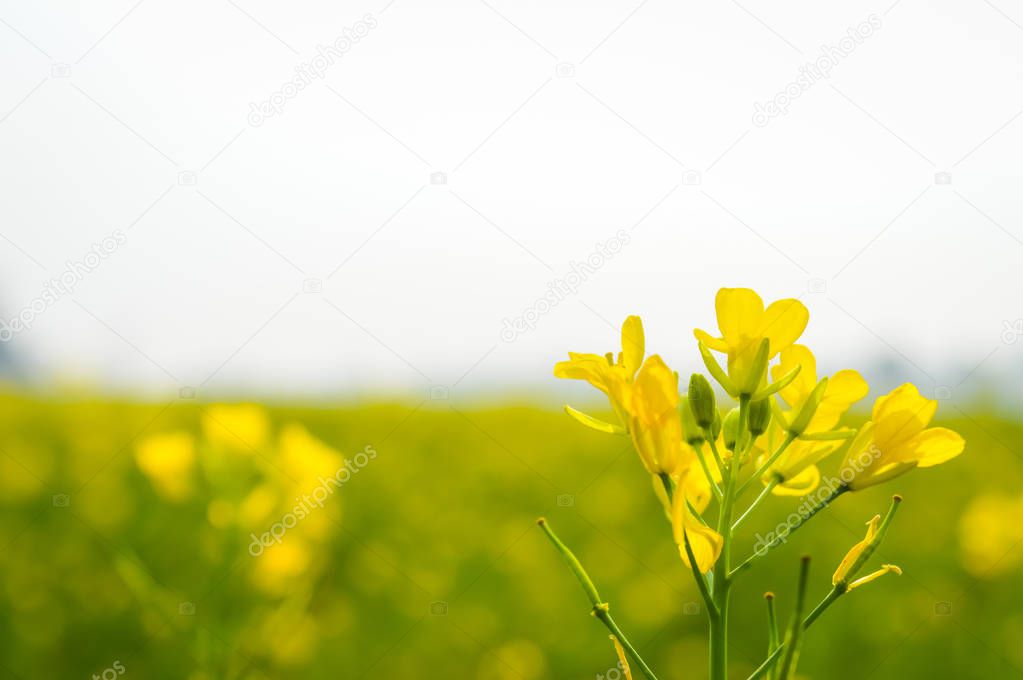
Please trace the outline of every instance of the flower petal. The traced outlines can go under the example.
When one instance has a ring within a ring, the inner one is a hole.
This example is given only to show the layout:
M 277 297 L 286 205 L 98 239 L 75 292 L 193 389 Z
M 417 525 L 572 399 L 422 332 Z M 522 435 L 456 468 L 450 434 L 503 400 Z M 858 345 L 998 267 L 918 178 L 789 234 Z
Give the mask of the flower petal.
M 567 414 L 582 424 L 592 429 L 605 433 L 622 435 L 626 434 L 626 430 L 621 426 L 605 422 L 571 407 L 567 404 L 564 408 Z
M 618 639 L 613 634 L 610 637 L 614 645 L 619 661 L 619 665 L 623 673 L 626 680 L 633 680 L 629 664 L 622 646 Z
M 882 450 L 893 449 L 923 431 L 930 422 L 937 408 L 937 401 L 923 398 L 913 384 L 906 383 L 885 396 L 880 397 L 875 403 L 872 420 L 876 423 L 875 438 Z
M 700 329 L 694 329 L 694 335 L 698 341 L 703 343 L 707 348 L 723 353 L 728 351 L 729 347 L 726 341 L 722 338 L 717 338 Z
M 778 393 L 790 408 L 798 408 L 810 394 L 816 386 L 817 382 L 816 371 L 816 361 L 812 353 L 806 346 L 796 344 L 781 351 L 780 362 L 771 368 L 772 380 L 778 381 L 799 365 L 801 369 L 793 381 Z
M 642 322 L 639 316 L 629 316 L 623 324 L 621 333 L 622 355 L 622 363 L 629 377 L 633 378 L 641 366 L 645 353 L 645 336 Z
M 764 307 L 763 302 L 759 295 L 749 288 L 723 288 L 718 291 L 715 302 L 718 325 L 723 337 L 730 346 L 735 346 L 745 344 L 746 340 L 757 335 L 763 321 Z
M 957 456 L 962 452 L 965 446 L 965 442 L 961 435 L 949 429 L 936 427 L 927 429 L 917 435 L 902 445 L 894 455 L 894 459 L 907 462 L 915 461 L 918 467 L 929 467 L 937 465 Z
M 773 302 L 764 312 L 758 335 L 770 338 L 770 356 L 774 356 L 791 345 L 799 338 L 806 327 L 809 319 L 809 313 L 806 307 L 799 301 L 795 299 L 784 299 Z

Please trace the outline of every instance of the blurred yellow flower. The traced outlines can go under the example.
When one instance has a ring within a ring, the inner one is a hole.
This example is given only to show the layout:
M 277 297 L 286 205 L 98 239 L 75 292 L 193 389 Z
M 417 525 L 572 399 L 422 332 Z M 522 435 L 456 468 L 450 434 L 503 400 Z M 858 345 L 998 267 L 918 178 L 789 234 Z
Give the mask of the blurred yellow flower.
M 805 432 L 814 433 L 830 430 L 836 426 L 844 413 L 855 403 L 867 395 L 869 388 L 866 382 L 856 370 L 842 370 L 829 377 L 824 393 Z M 792 382 L 780 391 L 779 395 L 793 412 L 798 412 L 810 397 L 818 383 L 815 358 L 811 351 L 803 345 L 795 344 L 783 350 L 780 354 L 779 363 L 771 368 L 772 379 L 778 381 L 799 365 L 801 369 Z
M 768 358 L 772 358 L 797 340 L 807 325 L 809 314 L 805 306 L 796 299 L 786 299 L 775 301 L 766 308 L 760 296 L 752 290 L 744 288 L 722 288 L 717 293 L 715 306 L 721 337 L 714 337 L 699 328 L 694 331 L 695 337 L 709 349 L 728 354 L 728 375 L 739 388 L 750 383 L 750 373 L 761 342 L 765 338 L 769 340 Z
M 289 424 L 281 431 L 279 444 L 282 467 L 291 479 L 296 481 L 301 490 L 311 491 L 312 487 L 322 483 L 321 478 L 335 477 L 346 463 L 342 454 L 311 435 L 301 424 Z
M 629 316 L 623 324 L 621 332 L 622 349 L 619 353 L 616 362 L 612 352 L 602 356 L 597 354 L 569 353 L 569 360 L 558 362 L 554 368 L 554 376 L 558 378 L 585 380 L 605 394 L 608 398 L 612 407 L 623 423 L 628 422 L 624 406 L 625 392 L 639 370 L 645 355 L 645 336 L 640 316 Z
M 229 450 L 247 452 L 261 450 L 266 444 L 270 429 L 269 419 L 264 408 L 253 404 L 215 404 L 205 408 L 202 415 L 202 428 L 208 441 Z
M 867 524 L 868 528 L 865 538 L 853 546 L 843 559 L 833 576 L 832 583 L 837 586 L 844 583 L 846 590 L 850 590 L 870 582 L 888 573 L 902 574 L 902 570 L 897 565 L 885 564 L 879 569 L 867 575 L 850 582 L 847 580 L 856 574 L 850 574 L 850 571 L 870 545 L 877 534 L 881 521 L 880 515 L 875 515 Z
M 1023 561 L 1023 551 L 1011 549 L 1023 541 L 1023 523 L 1019 519 L 1023 514 L 1023 496 L 1011 496 L 1000 493 L 987 493 L 971 500 L 960 518 L 958 529 L 961 560 L 965 568 L 974 576 L 990 578 L 1017 568 Z
M 186 432 L 174 432 L 149 436 L 136 446 L 135 459 L 140 469 L 150 480 L 157 493 L 169 500 L 179 502 L 188 499 L 193 492 L 192 474 L 196 459 L 194 439 Z
M 959 434 L 946 428 L 928 426 L 937 409 L 937 402 L 922 397 L 914 385 L 907 383 L 875 401 L 871 420 L 862 427 L 849 448 L 843 466 L 843 479 L 852 490 L 860 489 L 884 482 L 917 467 L 932 467 L 955 457 L 963 451 L 965 442 Z

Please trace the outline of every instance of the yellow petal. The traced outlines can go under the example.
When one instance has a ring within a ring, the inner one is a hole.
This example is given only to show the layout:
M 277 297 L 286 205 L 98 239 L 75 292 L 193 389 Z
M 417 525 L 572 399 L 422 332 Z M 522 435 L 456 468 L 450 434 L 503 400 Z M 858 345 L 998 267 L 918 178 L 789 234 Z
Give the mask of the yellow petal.
M 848 404 L 854 403 L 865 397 L 869 391 L 869 386 L 863 377 L 856 370 L 846 369 L 837 372 L 829 378 L 829 382 L 824 397 L 824 401 L 833 400 Z
M 937 465 L 957 456 L 962 452 L 965 446 L 965 441 L 959 434 L 949 429 L 936 427 L 925 430 L 901 446 L 893 458 L 905 462 L 915 461 L 918 467 L 929 467 Z
M 634 377 L 643 362 L 645 351 L 645 335 L 641 319 L 637 316 L 629 316 L 622 325 L 621 339 L 623 359 L 623 365 L 629 378 Z
M 744 344 L 744 340 L 758 335 L 763 319 L 764 307 L 763 302 L 758 294 L 748 288 L 723 288 L 718 291 L 715 304 L 719 328 L 725 340 L 732 346 L 739 344 Z
M 623 647 L 615 636 L 611 634 L 610 638 L 614 645 L 619 661 L 619 665 L 623 673 L 626 680 L 632 680 L 632 674 Z
M 873 420 L 876 424 L 875 438 L 882 450 L 891 449 L 910 439 L 925 429 L 930 422 L 937 408 L 937 402 L 922 397 L 914 385 L 906 383 L 885 396 L 881 397 L 876 401 L 873 411 Z
M 685 541 L 687 537 L 697 564 L 697 569 L 702 573 L 706 573 L 712 569 L 720 554 L 723 546 L 723 537 L 715 531 L 705 526 L 690 512 L 684 493 L 676 492 L 672 504 L 672 518 L 673 534 L 679 549 L 682 560 L 687 566 L 691 566 L 685 545 Z M 684 487 L 685 480 L 681 480 Z
M 775 487 L 773 494 L 781 496 L 804 496 L 817 488 L 821 477 L 819 469 L 816 465 L 811 465 Z
M 778 393 L 790 408 L 798 408 L 806 399 L 817 385 L 816 360 L 808 348 L 802 345 L 792 345 L 781 352 L 779 363 L 771 368 L 772 380 L 776 382 L 800 365 L 801 369 L 793 381 Z
M 627 408 L 630 414 L 647 424 L 652 424 L 663 419 L 670 413 L 677 415 L 677 406 L 680 399 L 678 389 L 678 375 L 663 362 L 659 355 L 652 355 L 643 364 L 627 397 Z
M 854 581 L 848 585 L 847 590 L 851 590 L 874 580 L 888 573 L 894 573 L 897 575 L 902 575 L 902 570 L 897 565 L 885 564 L 879 569 Z
M 625 429 L 623 427 L 602 421 L 567 405 L 564 407 L 567 414 L 582 424 L 592 429 L 609 434 L 626 434 Z
M 772 303 L 764 312 L 758 335 L 770 338 L 770 356 L 774 356 L 794 343 L 801 335 L 805 329 L 809 319 L 809 313 L 806 307 L 796 299 L 783 299 Z
M 717 338 L 700 329 L 694 329 L 694 335 L 698 341 L 702 342 L 707 348 L 720 352 L 727 352 L 729 348 L 728 343 L 722 338 Z

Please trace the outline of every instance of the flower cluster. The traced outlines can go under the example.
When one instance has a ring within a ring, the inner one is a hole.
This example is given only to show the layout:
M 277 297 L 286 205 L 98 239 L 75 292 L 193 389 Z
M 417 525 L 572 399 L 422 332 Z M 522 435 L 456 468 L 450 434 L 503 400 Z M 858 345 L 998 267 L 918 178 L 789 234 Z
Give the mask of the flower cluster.
M 638 316 L 627 317 L 622 327 L 620 352 L 603 354 L 572 354 L 553 368 L 555 377 L 587 381 L 606 395 L 618 422 L 608 422 L 566 405 L 567 413 L 586 426 L 608 434 L 628 436 L 664 504 L 682 560 L 692 570 L 710 615 L 711 679 L 727 678 L 726 648 L 728 595 L 733 580 L 841 495 L 877 485 L 913 470 L 944 463 L 964 451 L 963 437 L 949 429 L 930 426 L 938 403 L 922 396 L 914 385 L 906 384 L 875 400 L 870 419 L 855 429 L 841 425 L 848 411 L 867 396 L 870 388 L 857 370 L 842 370 L 829 377 L 819 376 L 813 352 L 798 342 L 810 320 L 807 308 L 796 299 L 778 300 L 767 306 L 752 289 L 724 288 L 716 296 L 717 335 L 698 329 L 693 333 L 707 372 L 736 405 L 725 412 L 718 407 L 718 395 L 703 375 L 693 374 L 685 394 L 680 393 L 678 376 L 657 353 L 647 356 L 644 329 Z M 887 573 L 902 573 L 896 565 L 885 565 L 860 579 L 855 576 L 878 546 L 901 499 L 897 497 L 883 520 L 879 514 L 869 522 L 866 538 L 851 549 L 834 574 L 831 594 L 804 619 L 801 610 L 808 561 L 801 571 L 799 600 L 791 627 L 783 638 L 775 629 L 772 651 L 756 677 L 792 678 L 803 630 L 838 597 Z M 780 535 L 737 566 L 732 566 L 730 548 L 735 529 L 769 496 L 805 496 L 821 487 L 820 463 L 831 458 L 842 459 L 842 477 L 832 491 L 808 509 Z M 620 632 L 611 628 L 617 644 L 648 677 L 655 677 Z M 762 490 L 736 519 L 737 502 L 754 485 Z M 707 517 L 716 500 L 716 517 Z

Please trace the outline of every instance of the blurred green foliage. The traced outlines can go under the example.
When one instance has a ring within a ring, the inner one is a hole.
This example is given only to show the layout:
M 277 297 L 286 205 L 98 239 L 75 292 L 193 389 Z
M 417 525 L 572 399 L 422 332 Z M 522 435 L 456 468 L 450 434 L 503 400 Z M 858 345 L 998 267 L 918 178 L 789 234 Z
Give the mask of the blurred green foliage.
M 269 407 L 267 432 L 233 432 L 235 415 L 197 402 L 141 403 L 80 398 L 48 399 L 8 393 L 0 399 L 0 678 L 88 678 L 122 664 L 127 678 L 209 680 L 448 677 L 499 680 L 598 677 L 613 668 L 615 656 L 604 629 L 590 618 L 584 594 L 533 523 L 544 514 L 586 566 L 623 627 L 662 678 L 705 678 L 705 623 L 689 573 L 682 566 L 649 480 L 627 440 L 585 430 L 559 412 L 527 405 L 482 409 L 453 402 Z M 855 591 L 832 608 L 808 634 L 800 674 L 812 678 L 1023 678 L 1023 592 L 1017 587 L 1023 555 L 1023 426 L 965 409 L 943 408 L 944 423 L 966 436 L 966 454 L 944 466 L 918 471 L 865 493 L 845 496 L 740 582 L 733 598 L 733 667 L 741 679 L 761 661 L 766 643 L 763 591 L 775 590 L 783 618 L 791 604 L 799 555 L 813 554 L 811 603 L 827 593 L 832 572 L 846 550 L 863 536 L 863 524 L 899 491 L 907 500 L 875 562 L 893 562 L 906 571 Z M 369 445 L 376 454 L 258 558 L 250 554 L 251 535 L 270 530 L 342 455 L 349 460 Z M 798 505 L 799 499 L 772 498 L 746 527 L 738 557 Z M 187 434 L 195 449 L 160 465 L 166 433 Z

